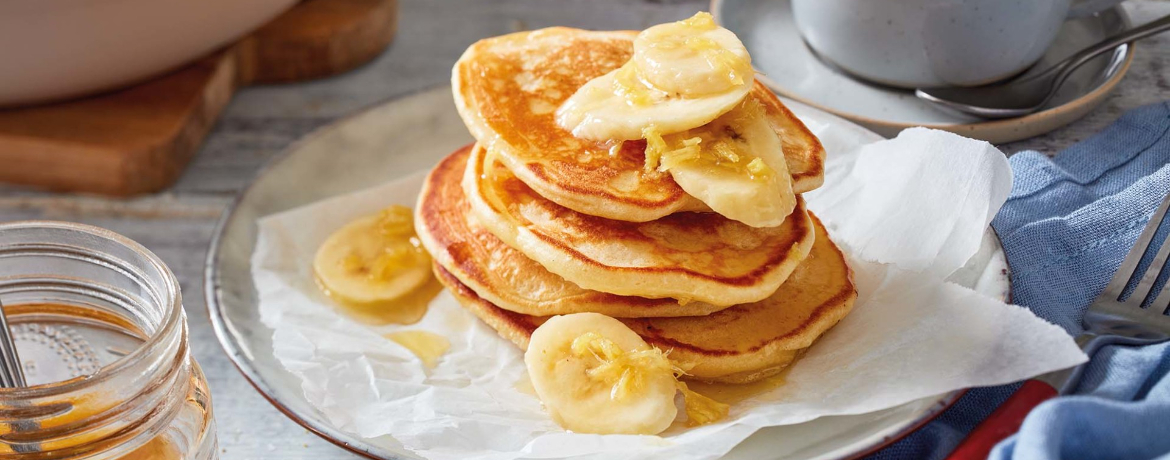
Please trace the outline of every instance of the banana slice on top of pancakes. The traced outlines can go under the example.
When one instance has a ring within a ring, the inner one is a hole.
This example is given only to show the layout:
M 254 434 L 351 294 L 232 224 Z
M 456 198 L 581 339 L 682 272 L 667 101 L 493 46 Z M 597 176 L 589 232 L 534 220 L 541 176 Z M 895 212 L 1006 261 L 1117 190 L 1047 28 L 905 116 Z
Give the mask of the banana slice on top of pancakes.
M 749 94 L 754 78 L 749 55 L 740 40 L 730 31 L 716 26 L 709 15 L 700 14 L 688 20 L 654 26 L 638 34 L 633 40 L 633 57 L 620 67 L 586 83 L 558 108 L 557 123 L 577 137 L 600 141 L 615 140 L 619 141 L 642 139 L 644 129 L 653 126 L 663 132 L 673 133 L 699 127 L 728 112 Z
M 735 35 L 715 25 L 708 14 L 702 13 L 689 20 L 653 27 L 643 32 L 595 32 L 561 27 L 489 38 L 473 44 L 455 65 L 452 80 L 456 106 L 474 136 L 523 182 L 550 201 L 585 214 L 630 222 L 648 222 L 681 211 L 713 211 L 755 227 L 777 226 L 794 209 L 794 195 L 817 188 L 823 181 L 824 150 L 817 139 L 750 72 L 750 59 Z M 776 135 L 763 139 L 769 130 Z

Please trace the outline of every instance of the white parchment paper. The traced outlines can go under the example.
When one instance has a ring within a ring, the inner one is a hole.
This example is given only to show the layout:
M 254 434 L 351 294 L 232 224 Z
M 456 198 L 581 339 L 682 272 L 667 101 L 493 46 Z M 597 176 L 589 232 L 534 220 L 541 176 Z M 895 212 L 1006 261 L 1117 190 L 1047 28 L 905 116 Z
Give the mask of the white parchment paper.
M 392 204 L 414 205 L 423 173 L 367 190 L 334 198 L 261 219 L 253 266 L 263 322 L 274 330 L 275 357 L 301 381 L 306 399 L 340 429 L 368 438 L 390 435 L 420 456 L 433 459 L 598 458 L 602 459 L 718 458 L 761 427 L 795 424 L 823 416 L 867 413 L 963 388 L 1002 384 L 1085 362 L 1086 357 L 1063 330 L 1022 309 L 943 280 L 977 252 L 983 233 L 1011 189 L 1011 172 L 1003 155 L 989 144 L 938 131 L 911 128 L 895 139 L 851 147 L 832 126 L 813 127 L 829 149 L 825 186 L 807 195 L 810 208 L 825 221 L 834 239 L 849 254 L 860 294 L 853 312 L 827 333 L 790 370 L 782 387 L 734 406 L 729 417 L 721 423 L 690 429 L 673 428 L 660 436 L 586 435 L 565 432 L 547 417 L 536 398 L 516 388 L 525 375 L 521 352 L 463 309 L 446 293 L 439 295 L 420 324 L 373 329 L 340 315 L 314 285 L 309 264 L 318 245 L 332 232 L 349 221 Z M 425 330 L 445 335 L 453 345 L 435 368 L 427 369 L 410 352 L 382 336 L 392 330 Z

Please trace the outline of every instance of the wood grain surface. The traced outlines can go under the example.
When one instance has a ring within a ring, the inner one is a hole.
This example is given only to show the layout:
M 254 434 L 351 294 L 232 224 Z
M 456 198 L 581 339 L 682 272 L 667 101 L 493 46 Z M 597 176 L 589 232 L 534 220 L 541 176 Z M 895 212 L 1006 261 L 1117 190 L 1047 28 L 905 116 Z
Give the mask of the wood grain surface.
M 231 51 L 221 51 L 172 73 L 126 89 L 69 102 L 0 111 L 0 181 L 34 186 L 55 191 L 83 191 L 117 195 L 126 195 L 160 190 L 172 184 L 187 164 L 233 93 L 236 80 L 236 61 Z
M 235 47 L 238 55 L 240 81 L 249 83 L 267 83 L 300 81 L 333 75 L 347 71 L 367 62 L 381 53 L 394 37 L 397 26 L 397 0 L 304 0 L 298 5 L 252 33 Z
M 186 166 L 238 86 L 254 83 L 297 81 L 324 77 L 353 69 L 377 56 L 393 38 L 396 26 L 397 0 L 305 0 L 232 46 L 171 73 L 128 88 L 78 100 L 25 108 L 0 110 L 0 176 L 2 182 L 29 185 L 53 191 L 98 193 L 119 196 L 156 192 L 172 185 Z
M 52 219 L 76 221 L 107 227 L 142 243 L 160 255 L 179 277 L 189 318 L 193 352 L 210 379 L 223 459 L 351 459 L 358 458 L 307 432 L 270 407 L 232 367 L 210 331 L 202 293 L 202 266 L 217 217 L 265 162 L 300 137 L 341 117 L 391 98 L 447 82 L 453 61 L 476 39 L 517 30 L 562 25 L 600 29 L 641 28 L 651 24 L 683 18 L 708 7 L 704 0 L 665 1 L 621 0 L 401 0 L 399 35 L 389 49 L 368 65 L 339 76 L 306 83 L 249 87 L 238 92 L 177 184 L 163 193 L 127 200 L 53 194 L 0 186 L 0 221 L 24 219 Z M 1170 34 L 1138 43 L 1132 69 L 1108 101 L 1085 118 L 1053 133 L 1000 147 L 1008 154 L 1031 148 L 1050 155 L 1097 132 L 1130 108 L 1170 99 Z M 1170 1 L 1131 1 L 1125 4 L 1139 24 L 1170 12 Z

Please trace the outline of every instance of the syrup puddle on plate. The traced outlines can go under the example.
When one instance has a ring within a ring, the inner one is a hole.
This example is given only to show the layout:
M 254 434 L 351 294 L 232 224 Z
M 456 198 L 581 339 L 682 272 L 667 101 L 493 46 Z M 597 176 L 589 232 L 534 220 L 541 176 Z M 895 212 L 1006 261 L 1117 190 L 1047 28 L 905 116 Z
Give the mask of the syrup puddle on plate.
M 446 337 L 432 332 L 420 330 L 408 330 L 384 334 L 384 337 L 397 343 L 410 351 L 419 358 L 428 369 L 435 367 L 439 360 L 450 348 L 450 342 Z
M 741 402 L 769 393 L 785 384 L 787 369 L 779 374 L 754 382 L 742 384 L 718 383 L 684 380 L 686 387 L 693 392 L 734 408 Z M 680 407 L 679 418 L 664 432 L 659 436 L 668 436 L 697 426 L 689 423 L 687 411 Z M 539 399 L 527 370 L 513 385 L 514 389 L 519 392 Z M 726 413 L 709 423 L 720 423 L 727 415 Z M 689 410 L 699 409 L 690 406 Z
M 786 381 L 785 377 L 791 366 L 778 374 L 755 382 L 740 384 L 704 382 L 700 381 L 685 381 L 689 390 L 723 404 L 729 405 L 732 413 L 745 401 L 767 394 L 784 385 Z M 667 436 L 677 434 L 694 427 L 679 415 L 681 417 L 660 435 Z M 715 423 L 723 422 L 723 418 L 710 422 Z M 724 415 L 729 417 L 730 413 Z
M 756 382 L 740 384 L 712 383 L 697 381 L 687 381 L 688 387 L 695 392 L 720 402 L 727 404 L 735 405 L 741 402 L 770 392 L 784 385 L 786 372 L 782 372 L 776 375 L 762 379 Z
M 410 325 L 416 323 L 424 317 L 428 310 L 430 302 L 442 292 L 443 286 L 438 280 L 431 276 L 425 283 L 402 297 L 383 302 L 359 303 L 349 302 L 333 297 L 334 302 L 345 315 L 371 327 L 392 324 Z

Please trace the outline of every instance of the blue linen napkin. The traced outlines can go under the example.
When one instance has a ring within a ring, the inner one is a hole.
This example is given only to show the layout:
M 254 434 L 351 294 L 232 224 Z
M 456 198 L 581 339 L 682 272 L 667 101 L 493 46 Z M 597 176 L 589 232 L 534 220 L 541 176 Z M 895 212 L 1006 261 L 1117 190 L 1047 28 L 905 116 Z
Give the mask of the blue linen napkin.
M 1011 195 L 992 224 L 1002 240 L 1012 272 L 1013 301 L 1076 335 L 1082 330 L 1081 320 L 1087 306 L 1103 289 L 1170 188 L 1170 101 L 1132 110 L 1102 132 L 1063 151 L 1053 159 L 1029 150 L 1010 157 L 1015 179 Z M 1072 395 L 1049 400 L 1031 412 L 1017 435 L 1000 443 L 989 457 L 997 460 L 1074 459 L 1170 459 L 1170 343 L 1141 347 L 1109 346 L 1092 356 L 1083 379 Z M 871 455 L 869 459 L 941 459 L 947 456 L 976 424 L 983 420 L 1017 388 L 1018 384 L 970 390 L 939 418 L 904 439 Z M 1155 241 L 1170 232 L 1170 219 L 1166 219 Z M 1155 251 L 1148 252 L 1141 265 L 1148 267 Z

